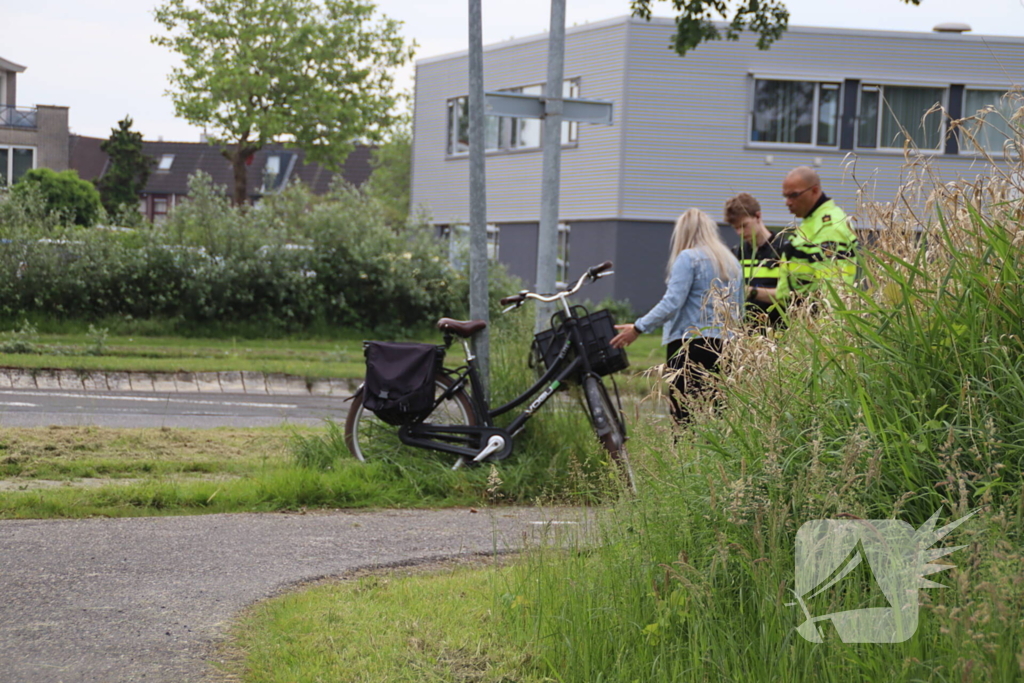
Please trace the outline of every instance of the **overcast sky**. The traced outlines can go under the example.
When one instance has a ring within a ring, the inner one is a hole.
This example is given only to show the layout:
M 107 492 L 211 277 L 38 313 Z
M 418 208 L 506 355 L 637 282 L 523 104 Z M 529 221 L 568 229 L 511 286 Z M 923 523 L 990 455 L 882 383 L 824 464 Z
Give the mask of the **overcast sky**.
M 171 52 L 151 44 L 149 37 L 161 29 L 152 18 L 157 0 L 14 0 L 5 3 L 0 33 L 0 57 L 27 67 L 18 79 L 18 105 L 51 104 L 69 106 L 72 133 L 106 138 L 119 119 L 129 114 L 146 139 L 197 141 L 200 131 L 175 117 L 169 98 L 165 96 L 168 74 L 174 62 Z M 920 31 L 929 31 L 938 23 L 957 21 L 970 24 L 974 34 L 1024 36 L 1024 0 L 923 0 L 919 7 L 905 5 L 898 0 L 786 0 L 792 25 Z M 378 0 L 383 13 L 404 22 L 404 34 L 418 43 L 417 57 L 422 58 L 467 49 L 467 0 Z M 484 43 L 488 44 L 543 32 L 549 24 L 550 0 L 483 0 Z M 629 0 L 567 0 L 567 26 L 629 14 Z M 671 16 L 670 3 L 661 1 L 658 15 Z M 411 87 L 411 69 L 400 78 L 404 87 Z

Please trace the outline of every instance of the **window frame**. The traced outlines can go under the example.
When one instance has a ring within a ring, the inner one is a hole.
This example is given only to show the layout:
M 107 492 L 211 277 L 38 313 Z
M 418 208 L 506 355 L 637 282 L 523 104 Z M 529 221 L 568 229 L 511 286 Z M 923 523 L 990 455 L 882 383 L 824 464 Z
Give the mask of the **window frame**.
M 468 266 L 468 262 L 464 263 L 461 260 L 461 251 L 464 245 L 457 243 L 465 240 L 464 246 L 468 257 L 470 224 L 466 223 L 455 223 L 439 226 L 440 238 L 447 242 L 448 259 L 451 266 L 458 269 Z M 489 262 L 498 262 L 500 251 L 500 225 L 492 223 L 486 223 L 487 239 L 487 254 Z M 456 237 L 460 232 L 464 237 Z
M 843 85 L 844 79 L 839 77 L 812 75 L 784 75 L 749 73 L 749 77 L 746 146 L 754 148 L 830 151 L 839 151 L 845 92 Z M 793 142 L 756 141 L 752 139 L 755 128 L 754 120 L 755 116 L 754 105 L 758 81 L 771 81 L 805 83 L 813 84 L 814 90 L 811 106 L 811 143 Z M 822 145 L 818 143 L 821 95 L 822 85 L 831 85 L 836 87 L 838 98 L 834 121 L 835 131 L 835 143 L 831 145 Z
M 0 182 L 0 188 L 10 188 L 16 181 L 12 181 L 14 169 L 14 150 L 29 150 L 32 154 L 32 164 L 29 170 L 38 169 L 38 147 L 31 145 L 5 144 L 0 144 L 0 149 L 7 150 L 7 155 L 6 168 L 2 170 L 2 182 Z
M 965 119 L 975 115 L 977 111 L 967 112 L 967 101 L 969 92 L 996 92 L 1001 93 L 997 99 L 1001 100 L 1009 94 L 1011 98 L 1016 91 L 1017 104 L 1024 106 L 1024 95 L 1012 88 L 1008 89 L 1004 86 L 978 85 L 964 85 L 961 107 L 961 118 Z M 998 150 L 965 149 L 970 142 L 965 136 L 959 135 L 957 156 L 980 157 L 989 156 L 995 158 L 1013 157 L 1014 155 L 1007 155 L 1005 145 Z
M 521 146 L 516 144 L 519 118 L 485 114 L 485 156 L 537 152 L 543 148 L 543 127 L 541 119 L 534 119 L 540 126 L 540 138 L 537 145 Z M 458 137 L 458 117 L 453 115 L 454 108 L 459 106 L 460 102 L 465 101 L 468 109 L 468 95 L 461 95 L 445 99 L 445 155 L 447 159 L 468 158 L 468 120 L 466 149 L 462 151 L 457 149 Z M 579 122 L 563 121 L 561 134 L 562 148 L 576 148 L 579 143 Z M 578 99 L 582 82 L 579 77 L 563 78 L 563 97 L 568 97 L 567 91 Z M 486 127 L 488 118 L 498 119 L 497 146 L 487 146 Z M 546 84 L 542 82 L 500 89 L 499 92 L 520 93 L 529 88 L 539 88 L 542 96 Z
M 886 155 L 904 155 L 904 146 L 882 146 L 882 118 L 885 111 L 885 91 L 886 87 L 899 88 L 927 88 L 941 90 L 940 104 L 944 111 L 948 110 L 950 91 L 950 83 L 916 81 L 864 79 L 858 84 L 854 123 L 854 142 L 853 149 L 859 153 L 868 152 Z M 864 147 L 861 143 L 860 134 L 862 101 L 865 88 L 878 88 L 879 104 L 875 120 L 875 147 Z M 916 148 L 913 153 L 924 155 L 944 155 L 944 143 L 949 131 L 946 115 L 941 115 L 942 125 L 938 145 L 934 148 Z
M 571 258 L 570 253 L 571 224 L 560 221 L 557 224 L 556 251 L 556 288 L 563 289 L 568 286 Z

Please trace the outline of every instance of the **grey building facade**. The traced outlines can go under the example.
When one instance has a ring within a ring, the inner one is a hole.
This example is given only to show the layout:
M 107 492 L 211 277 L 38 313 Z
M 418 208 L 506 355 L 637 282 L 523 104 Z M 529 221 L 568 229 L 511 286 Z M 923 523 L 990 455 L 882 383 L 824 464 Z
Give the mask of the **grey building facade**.
M 564 93 L 614 103 L 614 123 L 610 126 L 563 124 L 560 257 L 567 277 L 608 258 L 616 262 L 616 275 L 590 287 L 589 297 L 627 299 L 639 310 L 654 304 L 662 292 L 669 237 L 676 217 L 693 205 L 720 220 L 725 199 L 744 190 L 760 199 L 767 224 L 780 227 L 792 223 L 780 193 L 781 180 L 790 168 L 806 164 L 819 170 L 824 190 L 851 214 L 857 212 L 859 183 L 867 183 L 876 201 L 892 200 L 900 184 L 905 161 L 903 127 L 939 176 L 948 179 L 985 172 L 976 145 L 982 145 L 998 160 L 1011 133 L 1006 120 L 1020 104 L 1002 96 L 1024 82 L 1024 39 L 951 33 L 909 33 L 793 27 L 769 51 L 757 51 L 753 37 L 705 44 L 681 58 L 669 48 L 674 22 L 669 19 L 642 20 L 624 17 L 567 29 Z M 426 211 L 443 234 L 469 221 L 466 106 L 468 59 L 464 52 L 417 61 L 413 141 L 412 203 Z M 496 256 L 527 283 L 534 282 L 541 185 L 540 122 L 487 117 L 487 211 Z M 546 77 L 547 35 L 543 34 L 484 47 L 485 89 L 538 93 Z M 948 121 L 990 109 L 974 140 L 948 133 Z

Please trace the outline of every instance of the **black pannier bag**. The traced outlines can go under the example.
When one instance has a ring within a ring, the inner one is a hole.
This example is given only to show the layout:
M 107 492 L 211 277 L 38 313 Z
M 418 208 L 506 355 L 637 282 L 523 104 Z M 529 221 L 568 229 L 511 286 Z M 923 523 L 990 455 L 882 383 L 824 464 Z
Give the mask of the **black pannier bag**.
M 630 367 L 625 349 L 616 349 L 610 346 L 609 342 L 616 334 L 614 327 L 615 322 L 610 312 L 603 309 L 590 314 L 585 307 L 578 305 L 572 307 L 574 314 L 578 316 L 578 324 L 586 354 L 592 369 L 597 375 L 606 376 Z M 534 355 L 543 365 L 545 369 L 549 369 L 555 361 L 565 342 L 568 333 L 563 326 L 566 314 L 562 311 L 557 311 L 552 317 L 552 328 L 541 332 L 535 335 L 533 346 Z
M 435 375 L 443 360 L 443 356 L 436 345 L 415 343 L 377 342 L 368 341 L 363 343 L 366 362 L 366 375 L 363 390 L 363 405 L 383 421 L 392 425 L 410 424 L 426 417 L 432 410 L 435 397 Z

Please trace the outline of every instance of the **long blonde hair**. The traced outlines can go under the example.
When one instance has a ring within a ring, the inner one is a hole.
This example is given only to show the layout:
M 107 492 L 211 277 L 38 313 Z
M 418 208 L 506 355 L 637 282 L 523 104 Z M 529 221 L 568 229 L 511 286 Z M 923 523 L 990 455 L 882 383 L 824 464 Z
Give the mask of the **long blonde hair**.
M 713 262 L 716 274 L 719 279 L 725 281 L 738 278 L 740 274 L 738 263 L 728 248 L 721 240 L 718 227 L 708 214 L 696 208 L 690 208 L 678 218 L 672 235 L 670 253 L 666 269 L 666 282 L 670 275 L 674 263 L 680 252 L 687 249 L 701 249 Z

